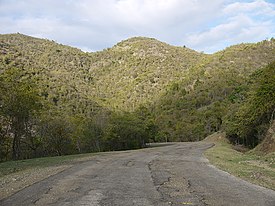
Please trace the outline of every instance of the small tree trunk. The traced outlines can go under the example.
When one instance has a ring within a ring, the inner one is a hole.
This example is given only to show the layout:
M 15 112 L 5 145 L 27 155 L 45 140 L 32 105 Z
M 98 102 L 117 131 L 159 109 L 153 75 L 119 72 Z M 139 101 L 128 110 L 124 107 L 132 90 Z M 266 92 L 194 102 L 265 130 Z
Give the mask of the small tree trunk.
M 13 148 L 12 155 L 12 159 L 14 160 L 18 160 L 20 157 L 20 136 L 16 133 L 15 132 L 14 136 L 12 150 Z

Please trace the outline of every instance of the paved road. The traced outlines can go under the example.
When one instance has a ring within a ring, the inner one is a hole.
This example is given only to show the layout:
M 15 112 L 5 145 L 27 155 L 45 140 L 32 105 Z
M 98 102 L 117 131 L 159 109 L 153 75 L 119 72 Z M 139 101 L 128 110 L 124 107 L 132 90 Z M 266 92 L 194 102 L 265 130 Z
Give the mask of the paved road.
M 243 181 L 217 169 L 209 164 L 202 154 L 211 144 L 199 142 L 200 143 L 176 143 L 172 145 L 141 150 L 109 153 L 95 156 L 93 160 L 78 164 L 56 175 L 39 182 L 27 188 L 0 202 L 0 205 L 35 205 L 42 206 L 46 205 L 71 206 L 75 205 L 96 206 L 162 206 L 196 205 L 201 206 L 208 205 L 227 206 L 250 206 L 254 205 L 261 206 L 275 206 L 275 192 Z

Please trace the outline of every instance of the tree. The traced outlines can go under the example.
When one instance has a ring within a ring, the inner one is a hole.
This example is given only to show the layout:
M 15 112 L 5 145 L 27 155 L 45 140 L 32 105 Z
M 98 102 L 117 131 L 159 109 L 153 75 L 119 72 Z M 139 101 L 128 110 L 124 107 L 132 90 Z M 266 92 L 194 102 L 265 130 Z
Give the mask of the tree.
M 47 156 L 53 156 L 58 155 L 58 156 L 75 153 L 76 149 L 73 144 L 73 132 L 74 128 L 72 124 L 68 120 L 68 118 L 64 117 L 60 116 L 54 117 L 46 117 L 40 124 L 40 135 L 42 140 L 44 153 Z
M 14 160 L 22 158 L 21 147 L 22 139 L 26 139 L 32 132 L 32 121 L 37 114 L 41 110 L 42 106 L 35 83 L 26 76 L 25 77 L 23 71 L 16 68 L 12 68 L 1 73 L 0 78 L 0 115 L 4 118 L 7 123 L 5 127 L 9 127 L 9 133 L 12 138 L 12 157 Z
M 6 119 L 0 116 L 0 161 L 8 161 L 6 160 L 10 159 L 11 147 L 11 142 L 12 144 L 11 138 L 9 138 L 8 134 L 9 126 L 7 122 L 6 123 Z
M 113 114 L 110 120 L 104 136 L 105 145 L 105 149 L 108 150 L 116 150 L 131 149 L 135 149 L 144 147 L 145 143 L 148 142 L 149 137 L 147 132 L 146 131 L 146 124 L 134 114 L 124 112 L 124 113 L 119 114 L 117 113 Z

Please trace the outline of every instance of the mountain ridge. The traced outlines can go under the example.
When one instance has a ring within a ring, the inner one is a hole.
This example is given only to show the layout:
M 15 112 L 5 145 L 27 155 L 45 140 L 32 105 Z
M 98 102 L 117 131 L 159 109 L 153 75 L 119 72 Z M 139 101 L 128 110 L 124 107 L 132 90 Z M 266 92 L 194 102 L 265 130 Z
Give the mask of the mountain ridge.
M 253 44 L 239 44 L 210 55 L 197 52 L 188 48 L 172 46 L 152 38 L 140 37 L 135 37 L 119 42 L 111 48 L 98 52 L 88 53 L 72 47 L 62 45 L 49 40 L 45 40 L 20 34 L 0 35 L 2 53 L 1 53 L 3 65 L 1 69 L 6 65 L 23 67 L 30 71 L 33 70 L 40 70 L 31 73 L 43 73 L 49 79 L 53 79 L 55 85 L 45 85 L 54 88 L 63 86 L 58 84 L 57 79 L 59 78 L 68 79 L 67 83 L 72 83 L 71 78 L 79 83 L 73 86 L 78 90 L 82 90 L 85 95 L 95 99 L 105 106 L 118 109 L 133 111 L 140 105 L 151 103 L 157 100 L 159 94 L 164 94 L 169 86 L 175 82 L 185 82 L 187 90 L 193 87 L 196 81 L 196 76 L 210 76 L 217 71 L 222 69 L 227 70 L 234 70 L 238 73 L 250 73 L 260 67 L 262 67 L 273 60 L 274 56 L 274 39 L 269 41 L 265 40 L 259 43 Z M 7 63 L 14 60 L 14 65 Z M 9 51 L 7 51 L 7 45 L 9 45 Z

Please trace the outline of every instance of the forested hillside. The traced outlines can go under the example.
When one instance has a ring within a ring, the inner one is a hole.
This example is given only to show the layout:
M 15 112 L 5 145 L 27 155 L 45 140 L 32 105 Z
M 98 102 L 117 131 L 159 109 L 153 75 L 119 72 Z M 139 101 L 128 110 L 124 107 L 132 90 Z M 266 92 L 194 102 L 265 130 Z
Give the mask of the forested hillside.
M 253 139 L 253 144 L 243 140 L 248 133 L 243 135 L 231 125 L 236 125 L 234 117 L 250 106 L 245 102 L 254 101 L 253 93 L 260 87 L 262 75 L 267 71 L 270 76 L 274 70 L 274 64 L 267 65 L 275 60 L 275 39 L 267 40 L 254 44 L 242 44 L 230 47 L 224 50 L 211 55 L 200 53 L 185 47 L 175 47 L 151 38 L 137 37 L 123 41 L 112 47 L 99 52 L 89 53 L 48 40 L 35 38 L 19 34 L 0 35 L 0 160 L 16 159 L 87 152 L 136 148 L 143 147 L 147 141 L 192 141 L 199 140 L 212 133 L 221 129 L 227 130 L 230 138 L 234 141 L 244 142 L 249 146 L 255 146 L 260 140 L 262 135 L 267 128 L 263 127 L 258 136 Z M 268 110 L 274 109 L 274 99 L 271 98 Z M 269 111 L 265 119 L 273 118 L 273 113 Z M 269 92 L 274 95 L 274 89 Z M 242 120 L 236 120 L 240 125 Z M 255 126 L 254 122 L 249 127 Z
M 166 93 L 161 96 L 157 102 L 151 106 L 154 115 L 157 123 L 161 127 L 167 138 L 171 140 L 188 141 L 199 140 L 214 132 L 219 131 L 223 127 L 224 119 L 228 113 L 240 106 L 236 103 L 244 98 L 243 94 L 248 87 L 248 83 L 251 79 L 250 75 L 264 67 L 270 62 L 275 61 L 275 51 L 274 40 L 269 41 L 265 41 L 255 44 L 244 44 L 233 46 L 222 51 L 206 57 L 188 71 L 185 78 L 181 81 L 175 81 L 168 87 Z M 274 99 L 270 104 L 275 105 Z

